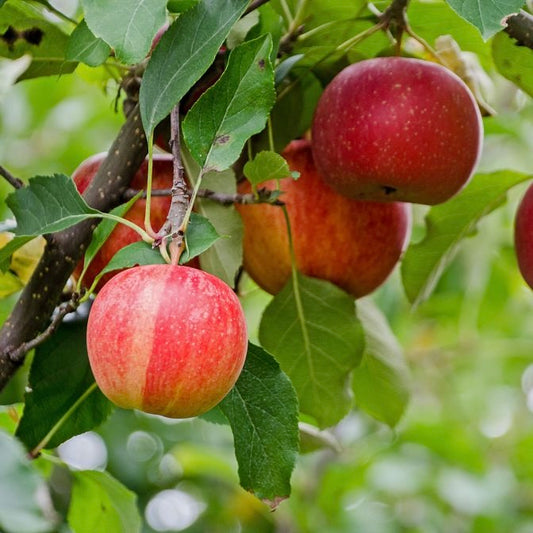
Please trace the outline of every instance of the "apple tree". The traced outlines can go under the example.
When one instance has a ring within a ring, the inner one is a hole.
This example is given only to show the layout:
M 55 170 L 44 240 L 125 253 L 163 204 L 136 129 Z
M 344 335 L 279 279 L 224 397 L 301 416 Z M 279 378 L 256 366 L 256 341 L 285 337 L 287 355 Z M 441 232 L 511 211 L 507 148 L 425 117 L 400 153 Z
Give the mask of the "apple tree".
M 524 308 L 506 305 L 510 292 L 489 281 L 505 279 L 504 287 L 519 286 L 525 302 L 533 276 L 533 223 L 530 191 L 517 208 L 529 180 L 533 83 L 533 6 L 521 0 L 462 1 L 192 0 L 94 1 L 0 0 L 0 109 L 4 117 L 0 155 L 2 211 L 0 299 L 0 530 L 10 532 L 224 530 L 376 530 L 346 514 L 348 494 L 366 485 L 362 476 L 376 451 L 386 447 L 406 464 L 402 445 L 416 443 L 441 456 L 444 437 L 431 438 L 421 428 L 424 385 L 431 381 L 417 365 L 414 347 L 424 346 L 423 323 L 434 346 L 486 321 L 492 329 L 524 338 Z M 451 440 L 459 464 L 470 451 L 460 423 L 427 427 Z M 107 460 L 92 463 L 68 456 L 76 441 L 106 448 Z M 472 243 L 492 231 L 489 243 L 508 251 L 500 273 L 491 251 Z M 482 301 L 492 298 L 510 318 L 481 316 Z M 375 429 L 364 442 L 350 442 L 356 419 Z M 163 496 L 171 507 L 184 509 L 178 522 L 169 521 Z M 399 514 L 397 531 L 409 530 L 409 521 Z M 423 518 L 412 527 L 428 528 L 434 518 Z M 507 224 L 506 245 L 494 236 Z M 525 448 L 533 442 L 533 429 L 522 437 Z M 517 210 L 516 236 L 508 236 Z M 207 504 L 192 496 L 205 490 Z M 461 528 L 475 523 L 461 515 Z M 418 415 L 405 422 L 408 408 Z M 516 365 L 525 372 L 526 357 Z

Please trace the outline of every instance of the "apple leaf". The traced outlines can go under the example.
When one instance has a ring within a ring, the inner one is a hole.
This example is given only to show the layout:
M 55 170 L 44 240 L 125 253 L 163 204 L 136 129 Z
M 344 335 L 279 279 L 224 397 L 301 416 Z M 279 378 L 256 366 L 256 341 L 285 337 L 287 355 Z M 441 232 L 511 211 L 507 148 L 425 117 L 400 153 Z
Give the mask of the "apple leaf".
M 7 532 L 21 532 L 44 533 L 54 530 L 54 525 L 50 517 L 51 510 L 46 501 L 49 497 L 48 490 L 44 481 L 39 475 L 37 469 L 31 464 L 23 447 L 12 435 L 7 434 L 4 430 L 0 430 L 0 530 Z
M 313 417 L 321 428 L 333 425 L 341 420 L 351 408 L 352 398 L 347 376 L 360 362 L 364 347 L 363 331 L 355 313 L 354 299 L 331 283 L 304 276 L 298 273 L 285 286 L 266 308 L 260 324 L 259 335 L 262 346 L 275 357 L 283 370 L 290 378 L 298 394 L 301 412 Z
M 266 35 L 240 45 L 231 52 L 226 69 L 218 81 L 203 94 L 188 113 L 183 123 L 183 134 L 191 154 L 201 167 L 211 170 L 226 170 L 238 158 L 247 139 L 264 128 L 269 113 L 275 101 L 274 76 L 270 56 L 272 44 L 270 36 Z
M 369 414 L 373 417 L 393 427 L 397 424 L 404 412 L 409 399 L 409 371 L 404 358 L 401 346 L 390 328 L 385 317 L 369 297 L 357 301 L 357 315 L 363 326 L 366 341 L 364 353 L 361 364 L 354 370 L 352 382 L 356 406 Z
M 30 451 L 43 442 L 45 448 L 53 448 L 75 435 L 92 429 L 105 421 L 113 409 L 112 405 L 97 388 L 89 365 L 85 340 L 86 328 L 83 322 L 64 322 L 53 336 L 38 347 L 35 354 L 29 376 L 29 390 L 25 395 L 25 406 L 22 417 L 16 431 L 16 435 Z
M 71 472 L 73 480 L 71 498 L 67 519 L 73 531 L 77 533 L 93 533 L 97 531 L 119 533 L 139 533 L 142 529 L 142 522 L 136 502 L 137 498 L 136 494 L 128 489 L 108 473 L 98 471 L 87 470 Z
M 66 59 L 74 61 L 80 61 L 90 66 L 95 67 L 100 65 L 106 61 L 110 54 L 111 49 L 107 43 L 93 34 L 83 19 L 70 35 L 66 50 Z
M 167 116 L 176 104 L 209 67 L 234 23 L 239 19 L 248 4 L 248 0 L 202 0 L 181 15 L 176 20 L 163 35 L 153 52 L 144 74 L 139 96 L 142 121 L 146 133 L 150 134 L 161 120 Z
M 5 298 L 10 295 L 17 292 L 22 289 L 24 285 L 20 279 L 17 276 L 10 272 L 2 272 L 0 275 L 0 299 Z
M 4 246 L 0 250 L 0 270 L 3 272 L 7 272 L 9 270 L 13 253 L 30 241 L 35 237 L 33 236 L 23 236 L 19 237 L 15 237 Z
M 533 50 L 524 46 L 517 46 L 517 42 L 504 32 L 499 32 L 492 41 L 492 51 L 494 60 L 496 67 L 500 74 L 510 80 L 528 94 L 533 97 Z
M 112 258 L 103 270 L 96 276 L 95 281 L 99 280 L 103 275 L 114 270 L 127 268 L 138 265 L 164 264 L 165 261 L 158 249 L 153 249 L 151 245 L 142 241 L 138 241 L 120 249 Z
M 200 0 L 168 0 L 167 5 L 167 9 L 172 13 L 182 13 L 195 6 Z
M 110 235 L 118 223 L 116 220 L 108 219 L 104 219 L 99 224 L 94 231 L 91 241 L 84 255 L 84 273 L 87 268 Z M 142 191 L 141 191 L 127 202 L 115 208 L 109 212 L 114 216 L 123 217 L 143 193 Z
M 30 179 L 28 186 L 17 190 L 8 196 L 6 203 L 13 213 L 17 221 L 17 227 L 14 232 L 19 236 L 34 236 L 63 230 L 89 217 L 98 216 L 99 212 L 89 207 L 78 192 L 72 180 L 64 174 L 56 174 L 52 176 L 38 176 Z
M 291 174 L 287 161 L 280 155 L 275 152 L 269 151 L 261 151 L 256 155 L 252 161 L 248 161 L 244 166 L 243 171 L 245 176 L 253 185 L 257 185 L 266 181 L 276 179 L 281 179 L 285 178 Z
M 502 29 L 501 21 L 506 16 L 512 13 L 518 12 L 524 4 L 524 0 L 482 0 L 447 0 L 447 3 L 462 17 L 475 26 L 486 40 Z
M 185 263 L 209 249 L 220 237 L 215 228 L 208 219 L 196 213 L 192 213 L 187 228 L 185 236 L 186 248 L 180 258 L 180 265 Z
M 477 174 L 459 194 L 442 204 L 432 207 L 426 217 L 426 234 L 422 241 L 410 245 L 403 258 L 401 266 L 402 281 L 408 299 L 415 306 L 426 300 L 434 289 L 442 273 L 453 258 L 462 240 L 474 232 L 479 221 L 505 202 L 508 189 L 533 177 L 523 173 L 508 171 L 499 171 L 488 174 Z
M 233 286 L 236 275 L 242 263 L 242 245 L 243 227 L 241 218 L 233 206 L 224 206 L 211 200 L 199 198 L 195 205 L 198 213 L 206 217 L 214 226 L 219 235 L 224 235 L 223 239 L 218 239 L 212 246 L 201 255 L 200 262 L 202 269 L 219 277 L 229 285 Z M 221 172 L 209 172 L 203 176 L 202 183 L 205 188 L 218 192 L 232 194 L 236 193 L 236 182 L 234 172 L 230 169 Z M 183 162 L 190 181 L 194 185 L 201 170 L 189 154 L 184 152 Z
M 141 61 L 149 52 L 153 38 L 158 30 L 166 21 L 166 0 L 114 0 L 111 10 L 108 3 L 97 0 L 82 0 L 87 26 L 95 36 L 102 39 L 113 48 L 118 59 L 127 64 L 132 64 Z
M 11 44 L 0 38 L 0 56 L 10 59 L 17 59 L 25 55 L 30 55 L 32 60 L 30 66 L 19 75 L 19 80 L 51 75 L 65 74 L 73 71 L 78 63 L 65 61 L 65 51 L 69 37 L 55 24 L 47 20 L 37 8 L 28 3 L 23 3 L 17 0 L 8 0 L 0 11 L 0 34 L 4 33 L 10 26 L 20 33 L 31 29 L 32 39 L 19 38 Z
M 242 372 L 234 387 L 219 406 L 229 421 L 234 435 L 235 451 L 239 467 L 240 482 L 243 487 L 274 507 L 290 494 L 290 479 L 298 453 L 299 440 L 298 431 L 298 404 L 295 392 L 288 377 L 281 371 L 279 366 L 272 356 L 259 347 L 249 344 L 246 361 Z

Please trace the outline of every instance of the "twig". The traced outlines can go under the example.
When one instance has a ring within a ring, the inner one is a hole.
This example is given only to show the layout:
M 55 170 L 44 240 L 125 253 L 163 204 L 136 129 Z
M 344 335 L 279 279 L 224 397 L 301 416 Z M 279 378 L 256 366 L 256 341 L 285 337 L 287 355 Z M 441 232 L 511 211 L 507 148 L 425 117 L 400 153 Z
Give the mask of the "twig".
M 9 356 L 12 361 L 16 363 L 23 359 L 26 353 L 35 348 L 52 336 L 60 325 L 63 319 L 67 314 L 76 310 L 79 305 L 80 293 L 73 293 L 70 300 L 61 304 L 49 325 L 44 331 L 31 340 L 23 343 L 17 348 L 9 352 Z
M 502 23 L 504 27 L 504 31 L 510 36 L 517 41 L 517 46 L 524 46 L 533 49 L 533 16 L 523 10 L 516 14 L 510 15 L 503 20 Z
M 19 189 L 24 187 L 24 182 L 20 179 L 14 176 L 6 169 L 2 166 L 0 164 L 0 175 L 6 179 L 9 183 L 11 185 L 16 189 Z
M 234 204 L 249 204 L 268 203 L 274 205 L 285 205 L 278 197 L 277 192 L 262 188 L 257 191 L 257 197 L 252 193 L 241 194 L 239 193 L 224 193 L 206 189 L 199 189 L 196 197 L 212 200 L 222 205 L 227 206 Z M 152 197 L 168 197 L 172 195 L 172 189 L 156 189 L 152 191 Z M 136 196 L 140 190 L 130 188 L 125 191 L 123 199 L 128 200 Z M 188 194 L 192 194 L 192 190 L 188 190 Z M 145 196 L 144 193 L 141 198 Z
M 184 232 L 182 227 L 191 198 L 184 176 L 184 170 L 181 159 L 179 102 L 173 109 L 171 113 L 171 135 L 170 144 L 173 156 L 173 182 L 171 192 L 171 203 L 166 221 L 159 233 L 154 244 L 156 246 L 163 244 L 165 240 L 169 235 L 172 239 L 169 246 L 170 256 L 172 264 L 177 264 L 184 246 Z
M 270 0 L 255 0 L 250 3 L 250 4 L 246 10 L 244 11 L 243 16 L 247 15 L 248 14 L 258 8 L 264 4 L 265 4 Z

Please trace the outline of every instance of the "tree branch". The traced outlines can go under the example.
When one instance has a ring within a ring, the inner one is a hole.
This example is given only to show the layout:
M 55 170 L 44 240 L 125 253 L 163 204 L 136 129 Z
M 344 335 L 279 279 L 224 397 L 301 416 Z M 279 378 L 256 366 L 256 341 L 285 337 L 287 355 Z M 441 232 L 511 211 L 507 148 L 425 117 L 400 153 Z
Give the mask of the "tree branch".
M 516 40 L 518 46 L 524 46 L 533 49 L 533 16 L 525 11 L 520 11 L 519 13 L 511 15 L 503 19 L 502 23 L 504 27 L 504 31 L 511 37 Z
M 264 4 L 265 4 L 270 0 L 253 0 L 245 11 L 244 10 L 243 16 L 245 16 L 251 12 L 258 8 Z
M 24 187 L 24 182 L 18 178 L 14 176 L 2 166 L 0 164 L 0 175 L 6 179 L 6 181 L 16 189 L 18 189 Z
M 24 354 L 20 350 L 21 346 L 37 336 L 47 328 L 52 313 L 59 302 L 66 282 L 90 241 L 93 231 L 97 224 L 94 220 L 88 220 L 63 231 L 50 235 L 44 253 L 29 282 L 23 290 L 10 315 L 0 330 L 0 390 L 4 387 L 24 360 Z M 138 105 L 128 117 L 91 183 L 83 195 L 90 206 L 103 211 L 107 211 L 119 204 L 128 185 L 146 155 L 147 149 L 146 141 L 142 127 Z

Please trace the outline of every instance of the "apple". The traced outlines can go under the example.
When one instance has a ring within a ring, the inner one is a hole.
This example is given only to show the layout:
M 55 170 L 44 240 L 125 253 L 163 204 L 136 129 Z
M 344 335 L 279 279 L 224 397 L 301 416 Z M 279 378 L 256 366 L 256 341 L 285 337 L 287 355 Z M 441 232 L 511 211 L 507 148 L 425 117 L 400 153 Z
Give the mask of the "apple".
M 221 401 L 234 385 L 242 369 L 247 351 L 247 332 L 243 310 L 235 293 L 220 279 L 210 274 L 190 267 L 171 265 L 150 265 L 135 267 L 122 271 L 106 284 L 97 296 L 90 310 L 87 327 L 87 347 L 90 364 L 96 381 L 103 393 L 115 404 L 124 408 L 135 408 L 150 413 L 176 418 L 186 418 L 204 413 Z
M 524 279 L 529 286 L 533 289 L 533 184 L 527 190 L 519 205 L 515 218 L 514 238 L 515 244 L 515 251 L 520 271 Z
M 137 232 L 122 224 L 118 224 L 92 261 L 85 275 L 83 282 L 85 287 L 90 287 L 98 273 L 103 269 L 118 250 L 141 239 Z M 171 189 L 173 178 L 173 163 L 171 154 L 153 154 L 153 167 L 152 186 L 153 190 L 162 189 Z M 81 163 L 71 176 L 78 190 L 82 194 L 88 186 L 107 154 L 103 153 L 94 155 Z M 166 220 L 171 201 L 170 195 L 163 197 L 151 197 L 151 222 L 155 231 L 159 230 Z M 125 216 L 125 218 L 144 228 L 144 222 L 146 199 L 138 199 Z M 130 186 L 134 189 L 146 189 L 148 166 L 149 161 L 145 160 L 135 175 Z M 97 287 L 98 291 L 116 273 L 110 273 L 103 276 Z M 81 263 L 75 270 L 74 276 L 78 277 L 81 272 Z
M 296 180 L 290 177 L 281 180 L 280 187 L 284 192 L 280 199 L 285 202 L 291 225 L 296 262 L 299 270 L 306 275 L 330 281 L 356 297 L 361 297 L 371 292 L 384 282 L 398 261 L 410 234 L 411 218 L 410 205 L 391 202 L 386 203 L 362 202 L 344 197 L 333 190 L 320 177 L 313 162 L 310 143 L 304 139 L 290 142 L 283 154 L 291 169 L 300 172 L 300 177 Z M 285 218 L 280 207 L 264 204 L 236 205 L 244 224 L 243 252 L 245 269 L 259 286 L 272 294 L 278 293 L 290 278 L 291 263 Z M 248 181 L 239 185 L 241 194 L 251 191 Z M 261 185 L 271 189 L 275 188 L 275 182 L 267 182 Z
M 327 182 L 340 193 L 352 198 L 376 201 L 400 201 L 432 205 L 444 202 L 455 194 L 466 184 L 473 173 L 480 155 L 483 134 L 481 116 L 475 100 L 465 83 L 452 72 L 437 64 L 412 58 L 380 57 L 350 65 L 341 71 L 326 88 L 318 102 L 313 119 L 312 134 L 313 155 L 319 172 Z

